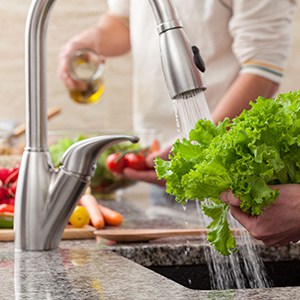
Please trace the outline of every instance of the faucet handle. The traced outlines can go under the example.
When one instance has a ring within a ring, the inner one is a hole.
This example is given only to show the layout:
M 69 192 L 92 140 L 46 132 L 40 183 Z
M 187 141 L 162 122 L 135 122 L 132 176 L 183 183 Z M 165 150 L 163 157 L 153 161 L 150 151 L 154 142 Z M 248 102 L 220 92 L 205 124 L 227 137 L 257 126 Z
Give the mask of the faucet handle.
M 95 170 L 96 163 L 100 155 L 107 149 L 113 145 L 125 141 L 129 141 L 136 144 L 139 140 L 139 138 L 135 136 L 125 135 L 108 135 L 106 136 L 101 136 L 88 138 L 84 140 L 75 143 L 67 149 L 63 156 L 62 161 L 62 168 L 68 172 L 72 172 L 81 176 L 91 176 Z

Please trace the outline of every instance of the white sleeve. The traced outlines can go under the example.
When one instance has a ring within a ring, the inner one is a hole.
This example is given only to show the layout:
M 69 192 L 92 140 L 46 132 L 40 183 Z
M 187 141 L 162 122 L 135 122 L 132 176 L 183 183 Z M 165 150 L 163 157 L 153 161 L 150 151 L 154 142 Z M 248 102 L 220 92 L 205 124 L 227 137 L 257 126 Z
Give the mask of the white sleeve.
M 280 82 L 283 75 L 283 71 L 286 64 L 291 44 L 292 26 L 292 22 L 293 14 L 296 8 L 296 0 L 233 0 L 233 15 L 229 25 L 230 32 L 233 38 L 233 50 L 241 65 L 241 73 L 253 73 L 269 79 L 276 82 Z
M 108 7 L 109 11 L 111 14 L 123 17 L 125 17 L 129 18 L 129 12 L 130 4 L 130 0 L 108 0 Z

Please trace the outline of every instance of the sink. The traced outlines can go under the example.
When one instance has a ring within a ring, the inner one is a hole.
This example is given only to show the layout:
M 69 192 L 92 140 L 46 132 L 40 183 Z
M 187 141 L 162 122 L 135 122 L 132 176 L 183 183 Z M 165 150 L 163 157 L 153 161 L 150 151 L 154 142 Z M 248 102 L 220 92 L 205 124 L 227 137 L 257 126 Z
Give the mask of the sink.
M 196 265 L 165 266 L 152 266 L 146 267 L 149 269 L 188 288 L 196 290 L 211 290 L 211 285 L 209 272 L 207 264 L 198 264 Z M 300 286 L 300 276 L 296 275 L 300 273 L 300 260 L 294 260 L 290 261 L 282 261 L 264 262 L 268 278 L 270 279 L 272 287 L 285 287 Z
M 142 266 L 191 290 L 200 290 L 237 289 L 236 279 L 229 278 L 241 278 L 238 289 L 246 289 L 255 290 L 255 287 L 267 286 L 271 288 L 300 287 L 300 243 L 292 244 L 285 246 L 277 246 L 267 247 L 260 243 L 255 243 L 255 252 L 253 257 L 250 252 L 246 252 L 246 247 L 240 245 L 238 259 L 231 258 L 218 260 L 217 270 L 212 271 L 211 267 L 206 258 L 207 251 L 211 247 L 202 239 L 191 239 L 187 242 L 179 237 L 178 239 L 174 238 L 142 244 L 114 245 L 111 249 L 118 254 Z M 257 258 L 260 262 L 258 267 L 254 262 Z M 214 276 L 219 275 L 224 275 L 219 278 Z

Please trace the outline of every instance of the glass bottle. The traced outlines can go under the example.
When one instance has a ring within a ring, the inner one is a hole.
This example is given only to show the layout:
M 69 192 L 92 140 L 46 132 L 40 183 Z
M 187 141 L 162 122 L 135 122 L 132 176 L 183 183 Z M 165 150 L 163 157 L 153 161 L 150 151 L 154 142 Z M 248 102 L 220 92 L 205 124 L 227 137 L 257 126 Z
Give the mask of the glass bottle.
M 105 64 L 103 58 L 97 53 L 91 49 L 78 49 L 70 56 L 69 61 L 69 65 L 70 75 L 72 79 L 78 82 L 79 87 L 73 90 L 70 90 L 69 93 L 71 97 L 74 101 L 78 103 L 85 104 L 97 103 L 101 98 L 104 88 L 103 73 Z

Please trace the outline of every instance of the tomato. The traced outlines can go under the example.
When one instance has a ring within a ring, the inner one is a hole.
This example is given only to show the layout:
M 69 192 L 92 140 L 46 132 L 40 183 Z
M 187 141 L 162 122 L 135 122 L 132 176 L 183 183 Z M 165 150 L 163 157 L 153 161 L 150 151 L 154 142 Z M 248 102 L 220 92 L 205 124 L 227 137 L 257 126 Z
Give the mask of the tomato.
M 90 223 L 90 218 L 89 214 L 87 210 L 84 206 L 78 205 L 77 205 L 74 210 L 71 216 L 70 215 L 69 223 L 75 227 L 78 228 L 80 228 Z
M 7 189 L 7 196 L 13 197 L 14 198 L 16 193 L 17 183 L 17 181 L 13 182 Z M 1 196 L 1 191 L 0 194 Z
M 3 185 L 5 184 L 6 180 L 10 174 L 10 170 L 6 168 L 0 168 L 0 180 L 1 180 Z
M 125 162 L 124 157 L 121 153 L 113 153 L 108 156 L 106 160 L 106 167 L 111 171 L 117 173 L 122 173 L 123 170 L 125 166 Z
M 147 169 L 146 162 L 146 156 L 140 153 L 136 154 L 137 153 L 127 153 L 124 158 L 126 167 L 131 168 L 138 170 L 145 170 Z
M 0 212 L 8 212 L 13 213 L 14 211 L 14 205 L 10 204 L 1 204 L 0 207 Z
M 0 187 L 0 199 L 4 199 L 6 197 L 7 193 L 7 189 L 4 187 Z
M 11 168 L 7 171 L 9 171 L 9 174 L 7 178 L 6 179 L 5 184 L 13 183 L 18 180 L 17 179 L 19 174 L 19 167 L 17 166 L 12 168 Z

